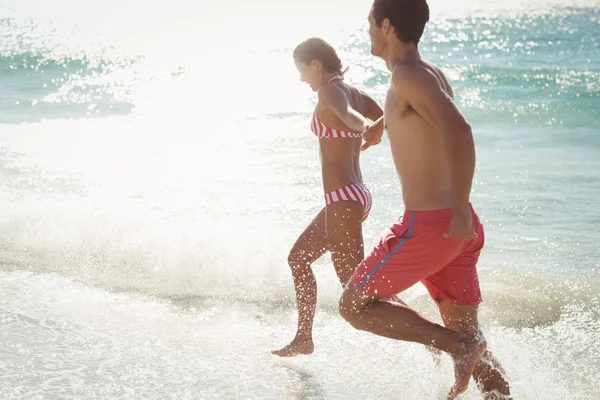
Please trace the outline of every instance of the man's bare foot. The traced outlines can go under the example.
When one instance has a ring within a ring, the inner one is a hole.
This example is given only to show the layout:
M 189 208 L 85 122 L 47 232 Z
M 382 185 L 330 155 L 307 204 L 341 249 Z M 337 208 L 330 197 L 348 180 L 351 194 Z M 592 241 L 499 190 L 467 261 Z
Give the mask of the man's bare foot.
M 448 400 L 453 400 L 467 389 L 474 369 L 477 363 L 485 352 L 487 347 L 486 341 L 474 341 L 467 345 L 467 350 L 462 354 L 453 354 L 452 357 L 454 362 L 455 376 L 455 383 L 448 395 Z
M 296 337 L 290 344 L 279 350 L 274 350 L 270 353 L 282 357 L 291 357 L 299 355 L 305 355 L 312 354 L 314 350 L 314 344 L 311 338 L 307 339 L 300 339 Z

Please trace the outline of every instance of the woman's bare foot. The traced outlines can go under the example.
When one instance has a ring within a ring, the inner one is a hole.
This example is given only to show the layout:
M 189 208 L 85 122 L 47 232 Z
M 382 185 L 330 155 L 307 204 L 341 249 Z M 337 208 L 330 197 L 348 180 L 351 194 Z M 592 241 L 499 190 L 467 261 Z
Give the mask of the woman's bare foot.
M 290 344 L 279 350 L 274 350 L 270 353 L 282 357 L 291 357 L 299 355 L 305 355 L 312 354 L 314 350 L 314 344 L 311 338 L 304 339 L 296 337 Z
M 474 369 L 477 363 L 485 352 L 487 347 L 485 340 L 476 340 L 466 344 L 466 351 L 461 354 L 455 354 L 451 355 L 454 361 L 455 377 L 455 383 L 448 395 L 448 400 L 453 400 L 467 389 Z

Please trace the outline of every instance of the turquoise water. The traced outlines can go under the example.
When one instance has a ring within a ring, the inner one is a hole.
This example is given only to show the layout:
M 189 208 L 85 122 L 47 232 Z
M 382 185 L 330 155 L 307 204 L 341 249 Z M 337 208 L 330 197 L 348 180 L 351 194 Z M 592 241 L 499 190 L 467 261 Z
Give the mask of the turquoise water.
M 390 341 L 353 331 L 335 312 L 340 292 L 328 255 L 318 262 L 319 306 L 315 330 L 316 352 L 312 356 L 289 360 L 274 359 L 269 352 L 291 340 L 295 323 L 294 294 L 286 258 L 291 244 L 322 205 L 317 143 L 308 128 L 315 95 L 301 83 L 290 56 L 296 43 L 314 34 L 333 42 L 350 71 L 347 80 L 383 102 L 388 78 L 383 62 L 370 56 L 366 29 L 367 3 L 311 0 L 301 4 L 237 1 L 218 5 L 174 0 L 166 3 L 125 0 L 89 4 L 67 0 L 50 2 L 1 0 L 0 5 L 0 288 L 0 398 L 155 398 L 438 399 L 451 384 L 452 368 L 448 358 L 437 369 L 421 346 Z M 596 1 L 502 1 L 447 3 L 431 1 L 432 16 L 421 45 L 423 55 L 443 68 L 455 88 L 456 101 L 474 129 L 478 162 L 472 199 L 486 227 L 487 244 L 479 265 L 484 299 L 480 317 L 491 347 L 505 366 L 516 399 L 595 399 L 600 385 L 600 233 L 600 161 L 600 3 Z M 402 213 L 401 193 L 386 140 L 362 155 L 363 176 L 373 192 L 374 208 L 363 229 L 367 248 L 373 245 L 382 231 Z M 439 320 L 422 287 L 416 285 L 403 297 L 428 317 Z M 474 386 L 464 398 L 481 398 Z

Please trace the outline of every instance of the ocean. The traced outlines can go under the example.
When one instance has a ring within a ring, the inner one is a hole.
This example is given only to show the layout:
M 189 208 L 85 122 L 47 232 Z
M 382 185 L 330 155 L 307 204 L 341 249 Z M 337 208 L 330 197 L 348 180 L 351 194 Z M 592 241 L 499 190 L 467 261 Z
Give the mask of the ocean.
M 348 72 L 345 79 L 382 103 L 390 76 L 382 61 L 371 56 L 367 31 L 368 1 L 248 2 L 106 0 L 101 3 L 71 0 L 0 0 L 0 395 L 2 399 L 441 399 L 453 381 L 452 363 L 446 355 L 438 367 L 422 345 L 393 341 L 355 330 L 336 313 L 341 290 L 328 254 L 315 264 L 319 294 L 314 334 L 315 354 L 288 359 L 277 358 L 269 352 L 290 342 L 296 330 L 296 308 L 287 255 L 297 236 L 324 205 L 317 142 L 308 125 L 316 97 L 300 80 L 290 53 L 306 37 L 319 36 L 334 44 Z M 504 366 L 515 399 L 598 399 L 600 391 L 600 0 L 452 1 L 430 0 L 431 17 L 420 46 L 423 56 L 443 68 L 455 90 L 456 102 L 472 127 L 477 148 L 477 164 L 472 200 L 486 228 L 486 245 L 478 265 L 482 287 L 481 323 L 490 347 Z M 403 212 L 401 192 L 386 138 L 361 156 L 363 176 L 373 195 L 373 209 L 363 228 L 366 250 Z M 435 307 L 420 284 L 401 295 L 415 309 L 439 323 Z M 473 382 L 463 399 L 482 398 Z

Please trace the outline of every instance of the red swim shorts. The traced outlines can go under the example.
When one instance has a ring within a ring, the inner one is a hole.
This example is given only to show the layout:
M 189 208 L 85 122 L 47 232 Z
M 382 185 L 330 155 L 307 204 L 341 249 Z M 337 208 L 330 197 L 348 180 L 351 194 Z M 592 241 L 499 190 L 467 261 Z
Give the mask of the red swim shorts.
M 485 240 L 483 226 L 471 205 L 470 207 L 474 228 L 478 237 L 470 241 L 463 241 L 453 238 L 447 238 L 443 236 L 449 229 L 452 216 L 452 209 L 433 211 L 406 211 L 398 223 L 394 224 L 368 256 L 361 262 L 352 277 L 353 282 L 369 295 L 386 298 L 390 298 L 419 282 L 424 284 L 432 298 L 438 303 L 445 299 L 456 305 L 476 305 L 482 302 L 476 265 Z

